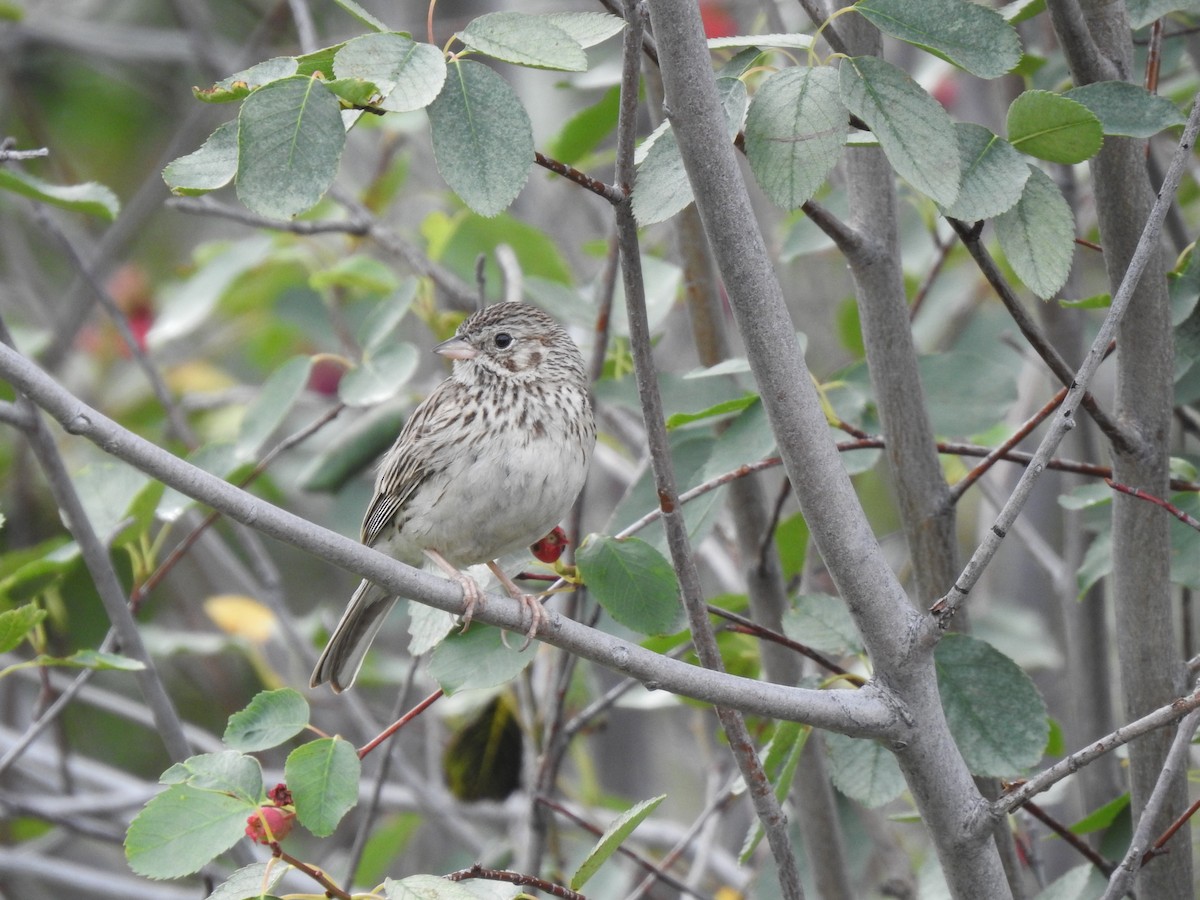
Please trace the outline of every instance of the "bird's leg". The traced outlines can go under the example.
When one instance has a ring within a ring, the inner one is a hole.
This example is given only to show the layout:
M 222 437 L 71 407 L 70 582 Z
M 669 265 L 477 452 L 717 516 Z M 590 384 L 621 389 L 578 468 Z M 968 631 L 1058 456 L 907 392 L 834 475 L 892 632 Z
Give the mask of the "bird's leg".
M 465 608 L 462 618 L 463 626 L 461 631 L 465 632 L 469 626 L 476 606 L 484 595 L 477 583 L 468 575 L 460 571 L 435 550 L 427 549 L 423 553 L 461 587 L 465 604 Z
M 548 621 L 548 617 L 538 595 L 533 595 L 522 591 L 512 580 L 495 562 L 487 562 L 488 567 L 504 586 L 510 595 L 521 603 L 530 613 L 531 622 L 524 641 L 518 652 L 522 652 L 527 648 L 538 631 Z

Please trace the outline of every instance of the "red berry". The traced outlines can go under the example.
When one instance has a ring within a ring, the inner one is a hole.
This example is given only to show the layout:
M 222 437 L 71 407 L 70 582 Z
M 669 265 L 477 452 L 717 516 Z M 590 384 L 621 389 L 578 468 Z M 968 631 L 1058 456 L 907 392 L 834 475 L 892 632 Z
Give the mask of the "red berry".
M 245 833 L 251 840 L 264 845 L 278 842 L 285 838 L 292 828 L 295 818 L 295 812 L 275 806 L 263 806 L 248 818 Z
M 550 533 L 531 546 L 531 551 L 536 558 L 545 563 L 553 563 L 560 558 L 565 548 L 570 543 L 565 532 L 560 526 L 556 526 Z

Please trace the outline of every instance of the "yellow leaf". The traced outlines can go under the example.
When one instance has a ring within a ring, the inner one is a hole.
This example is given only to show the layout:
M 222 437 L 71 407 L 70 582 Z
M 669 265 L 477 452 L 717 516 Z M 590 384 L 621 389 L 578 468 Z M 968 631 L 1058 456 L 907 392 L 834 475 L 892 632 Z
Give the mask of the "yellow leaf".
M 204 602 L 204 607 L 207 614 L 220 629 L 230 635 L 243 638 L 255 644 L 263 644 L 274 634 L 276 626 L 276 618 L 273 612 L 253 598 L 241 595 L 226 594 L 214 596 Z
M 236 385 L 236 380 L 223 370 L 206 362 L 191 361 L 173 367 L 166 372 L 166 380 L 171 391 L 177 395 L 193 393 L 209 393 L 224 390 Z

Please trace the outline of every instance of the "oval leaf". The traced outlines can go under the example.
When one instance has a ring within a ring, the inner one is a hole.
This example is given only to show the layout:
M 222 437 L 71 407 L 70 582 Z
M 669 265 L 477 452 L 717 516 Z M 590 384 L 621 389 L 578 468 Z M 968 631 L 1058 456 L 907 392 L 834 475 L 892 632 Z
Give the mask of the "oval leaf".
M 163 179 L 175 195 L 198 195 L 221 188 L 233 180 L 237 171 L 238 149 L 237 141 L 238 131 L 237 119 L 221 124 L 210 136 L 199 149 L 168 164 L 163 171 Z
M 19 645 L 25 638 L 47 615 L 46 611 L 31 603 L 16 608 L 0 612 L 0 653 L 7 653 Z
M 621 844 L 652 811 L 667 797 L 663 794 L 640 802 L 624 812 L 611 823 L 590 852 L 571 877 L 570 887 L 577 892 L 619 848 Z
M 263 385 L 258 396 L 246 409 L 235 446 L 237 454 L 246 458 L 254 458 L 262 449 L 264 444 L 284 420 L 307 385 L 312 368 L 312 359 L 307 356 L 297 356 L 289 360 L 273 373 Z
M 486 66 L 469 60 L 457 60 L 450 68 L 442 90 L 427 110 L 431 122 L 433 147 L 438 170 L 449 185 L 471 209 L 483 216 L 493 216 L 505 209 L 523 188 L 534 161 L 534 145 L 529 118 L 518 97 L 502 78 Z
M 75 185 L 55 185 L 21 171 L 8 168 L 0 168 L 0 188 L 52 206 L 96 216 L 111 221 L 117 217 L 121 205 L 115 194 L 106 186 L 92 182 Z
M 971 772 L 982 776 L 1011 777 L 1038 763 L 1046 746 L 1049 728 L 1045 705 L 1031 679 L 1009 658 L 985 642 L 966 635 L 950 634 L 941 641 L 935 652 L 938 685 L 949 728 Z
M 536 656 L 531 652 L 522 652 L 504 645 L 501 629 L 477 625 L 464 632 L 460 631 L 450 634 L 436 647 L 429 661 L 429 673 L 448 695 L 464 690 L 487 688 L 507 683 L 527 667 Z
M 377 353 L 367 353 L 359 366 L 346 373 L 339 382 L 338 391 L 341 400 L 349 406 L 366 406 L 378 403 L 395 396 L 417 370 L 418 354 L 415 346 L 408 343 L 399 343 L 387 347 Z
M 642 634 L 662 634 L 675 632 L 680 627 L 682 611 L 677 580 L 671 564 L 652 546 L 637 538 L 617 539 L 593 533 L 587 537 L 578 549 L 576 561 L 585 582 L 602 606 L 617 622 Z
M 605 12 L 587 11 L 585 12 L 565 12 L 545 14 L 542 18 L 564 31 L 584 48 L 598 44 L 618 33 L 626 26 L 624 19 Z
M 1151 93 L 1142 86 L 1122 81 L 1109 81 L 1085 85 L 1066 92 L 1063 96 L 1084 105 L 1100 120 L 1104 134 L 1119 135 L 1141 138 L 1148 138 L 1167 128 L 1184 124 L 1185 118 L 1173 102 L 1165 97 Z
M 967 437 L 984 432 L 1001 423 L 1018 398 L 1018 386 L 1013 368 L 973 353 L 952 351 L 946 353 L 923 355 L 918 360 L 919 372 L 934 433 L 947 437 Z
M 227 880 L 218 886 L 205 900 L 270 900 L 270 892 L 288 871 L 288 867 L 276 865 L 273 859 L 271 862 L 254 863 L 234 871 Z
M 318 78 L 297 75 L 267 84 L 246 98 L 239 113 L 237 195 L 248 208 L 264 216 L 282 219 L 290 218 L 313 207 L 333 183 L 345 141 L 345 132 L 338 100 Z
M 1038 168 L 1030 166 L 1030 177 L 1016 206 L 995 218 L 996 235 L 1002 250 L 1018 276 L 1041 299 L 1051 298 L 1065 283 L 1070 271 L 1074 248 L 1075 227 L 1071 209 L 1052 179 Z
M 831 779 L 840 792 L 870 808 L 876 808 L 898 797 L 905 788 L 905 781 L 893 754 L 877 741 L 851 738 L 831 732 L 824 734 Z
M 1099 151 L 1103 142 L 1103 129 L 1099 119 L 1082 103 L 1048 91 L 1032 90 L 1020 94 L 1009 107 L 1006 126 L 1010 143 L 1020 151 L 1047 161 L 1068 164 L 1083 162 Z
M 1012 208 L 1019 200 L 1029 176 L 1029 168 L 1023 157 L 1006 141 L 994 135 L 984 127 L 969 123 L 955 123 L 962 171 L 962 182 L 958 198 L 945 212 L 947 216 L 970 221 L 991 218 Z
M 515 64 L 538 68 L 571 71 L 586 71 L 587 58 L 580 43 L 546 17 L 516 12 L 494 12 L 482 15 L 470 22 L 467 27 L 456 35 L 463 44 L 480 53 Z
M 440 50 L 428 44 L 416 42 L 406 35 L 396 33 L 368 34 L 349 41 L 334 56 L 334 74 L 339 78 L 358 78 L 375 83 L 383 97 L 376 105 L 383 110 L 402 112 L 423 109 L 435 99 L 443 87 L 446 77 L 445 59 Z
M 131 869 L 142 876 L 157 879 L 178 878 L 195 872 L 237 842 L 244 833 L 246 818 L 256 809 L 255 805 L 227 794 L 202 790 L 183 783 L 170 787 L 150 800 L 132 821 L 125 839 L 125 853 Z
M 827 67 L 792 67 L 775 73 L 760 86 L 751 104 L 745 127 L 746 153 L 756 179 L 773 202 L 786 209 L 793 209 L 810 199 L 841 156 L 847 127 L 845 110 L 841 102 L 837 72 Z
M 261 692 L 255 696 L 246 708 L 230 716 L 223 738 L 224 743 L 232 748 L 245 752 L 254 752 L 275 747 L 299 733 L 309 724 L 309 704 L 299 693 L 289 687 L 277 690 Z
M 228 750 L 194 756 L 172 766 L 161 775 L 160 781 L 165 784 L 185 784 L 199 790 L 212 791 L 237 797 L 250 805 L 258 804 L 263 798 L 263 779 L 260 765 L 256 759 L 232 750 Z
M 298 748 L 289 754 L 285 763 L 285 779 L 294 800 L 298 819 L 314 836 L 325 837 L 332 833 L 341 819 L 357 802 L 361 764 L 354 747 L 343 739 L 335 737 L 313 741 Z
M 479 895 L 462 885 L 436 875 L 418 874 L 398 880 L 388 878 L 384 880 L 384 895 L 387 900 L 479 900 Z
M 847 108 L 866 122 L 895 170 L 913 186 L 943 206 L 952 205 L 958 193 L 960 176 L 958 143 L 952 121 L 942 106 L 903 71 L 876 57 L 867 56 L 844 59 L 839 69 L 841 94 Z
M 922 0 L 918 4 L 908 0 L 860 0 L 853 7 L 885 34 L 922 48 L 982 78 L 996 78 L 1012 70 L 1020 61 L 1022 53 L 1019 36 L 1014 28 L 996 11 L 966 0 Z

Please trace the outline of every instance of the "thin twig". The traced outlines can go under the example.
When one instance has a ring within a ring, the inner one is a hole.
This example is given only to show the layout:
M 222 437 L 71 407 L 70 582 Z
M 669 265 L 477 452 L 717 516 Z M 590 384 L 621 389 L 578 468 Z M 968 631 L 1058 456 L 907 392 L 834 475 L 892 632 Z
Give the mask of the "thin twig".
M 1200 690 L 1196 690 L 1114 731 L 1070 755 L 996 799 L 990 806 L 993 815 L 1007 815 L 1024 805 L 1028 800 L 1069 776 L 1102 755 L 1110 752 L 1136 738 L 1160 728 L 1172 725 L 1200 706 Z
M 1035 803 L 1030 800 L 1021 808 L 1049 828 L 1052 832 L 1060 837 L 1106 876 L 1111 875 L 1115 867 L 1114 863 L 1106 859 L 1094 850 L 1081 838 Z
M 353 900 L 352 895 L 337 885 L 320 869 L 310 865 L 292 856 L 282 849 L 279 844 L 276 842 L 269 845 L 274 856 L 282 860 L 315 880 L 327 892 L 326 896 L 337 898 L 337 900 Z
M 437 689 L 390 725 L 374 738 L 357 751 L 360 760 L 366 756 L 382 743 L 427 709 L 445 694 L 441 689 Z
M 648 872 L 653 874 L 668 886 L 684 894 L 704 900 L 704 896 L 673 875 L 659 870 L 653 863 L 645 859 L 642 855 L 622 844 L 618 848 L 618 852 L 632 861 L 639 867 Z M 603 834 L 603 830 L 584 819 L 566 807 L 548 798 L 539 797 L 537 802 L 597 837 Z
M 939 631 L 945 629 L 957 608 L 963 603 L 995 554 L 1009 527 L 1023 508 L 1054 450 L 1075 423 L 1074 414 L 1100 364 L 1150 259 L 1158 250 L 1163 221 L 1174 198 L 1200 127 L 1200 102 L 1194 102 L 1184 132 L 1119 287 L 1112 299 L 1112 304 L 1079 370 L 1070 382 L 1070 388 L 1037 451 L 1031 464 L 1022 475 L 1003 509 L 949 592 L 932 606 L 933 624 Z
M 1106 484 L 1113 489 L 1161 507 L 1180 521 L 1192 528 L 1200 530 L 1200 521 L 1183 510 L 1168 501 L 1151 494 L 1139 488 L 1135 488 L 1105 477 Z
M 1175 789 L 1172 782 L 1186 771 L 1188 754 L 1192 738 L 1200 724 L 1200 708 L 1189 713 L 1179 725 L 1170 748 L 1162 765 L 1162 770 L 1142 811 L 1125 857 L 1110 875 L 1109 884 L 1101 900 L 1116 900 L 1125 896 L 1132 887 L 1138 872 L 1145 859 L 1143 850 L 1150 841 L 1151 833 Z M 1164 839 L 1156 845 L 1156 850 L 1179 829 L 1169 829 Z M 1191 852 L 1189 847 L 1180 852 Z
M 1047 338 L 1025 308 L 982 242 L 978 229 L 959 220 L 948 217 L 949 222 L 959 236 L 972 258 L 1007 310 L 1024 337 L 1061 384 L 1068 387 L 1072 385 L 1075 374 L 1071 367 Z M 1084 392 L 1082 404 L 1105 435 L 1115 446 L 1128 449 L 1133 447 L 1134 441 L 1109 414 L 1101 408 L 1090 393 Z
M 546 156 L 540 152 L 535 151 L 535 160 L 537 164 L 567 179 L 601 197 L 612 204 L 621 203 L 625 198 L 625 194 L 620 188 L 612 186 L 581 171 L 567 164 Z
M 568 900 L 586 900 L 584 895 L 558 884 L 533 875 L 505 870 L 486 868 L 477 863 L 468 868 L 444 875 L 448 881 L 458 882 L 477 878 L 508 883 L 520 886 L 529 886 L 548 894 Z

